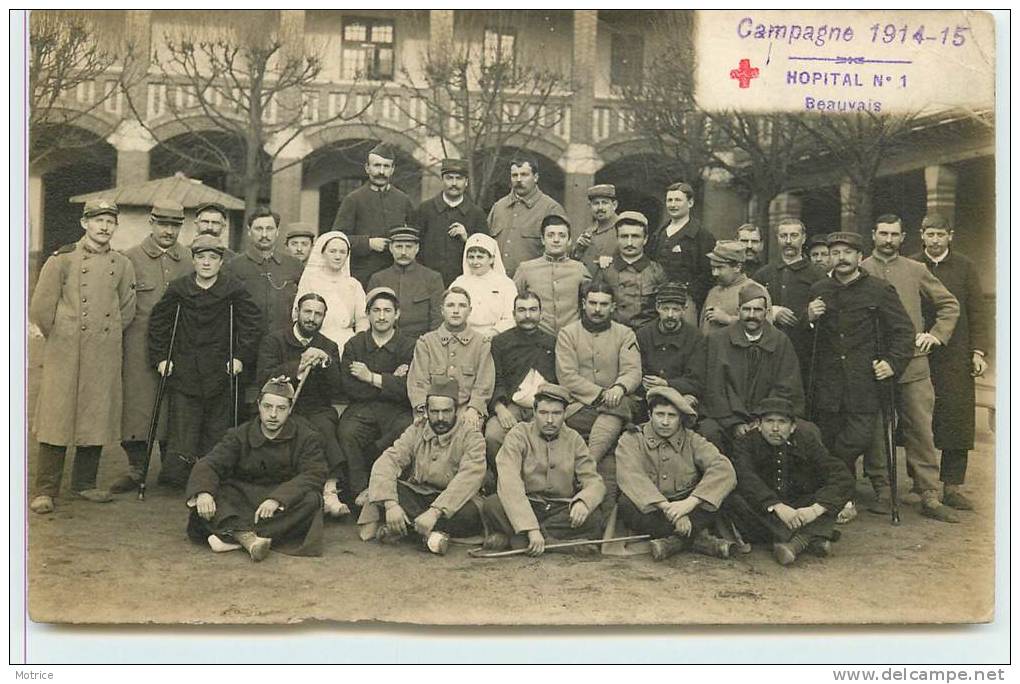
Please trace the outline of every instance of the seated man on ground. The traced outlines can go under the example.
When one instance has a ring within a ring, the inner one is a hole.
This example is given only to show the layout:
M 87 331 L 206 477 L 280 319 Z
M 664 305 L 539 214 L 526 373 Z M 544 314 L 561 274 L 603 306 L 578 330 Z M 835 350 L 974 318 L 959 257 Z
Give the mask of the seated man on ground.
M 682 550 L 690 549 L 703 554 L 723 558 L 729 557 L 731 543 L 712 535 L 717 510 L 736 485 L 736 477 L 732 464 L 710 442 L 690 429 L 698 415 L 685 397 L 672 387 L 654 387 L 647 392 L 650 420 L 641 426 L 632 427 L 622 436 L 616 449 L 617 471 L 620 486 L 619 515 L 633 531 L 652 535 L 652 555 L 655 560 L 662 560 Z
M 274 543 L 279 551 L 293 555 L 321 555 L 322 535 L 322 493 L 327 470 L 322 439 L 317 431 L 302 417 L 290 415 L 295 390 L 286 377 L 269 379 L 261 389 L 257 404 L 259 416 L 228 431 L 215 447 L 193 467 L 184 496 L 191 511 L 187 533 L 194 542 L 206 541 L 215 552 L 245 548 L 254 562 L 264 560 Z

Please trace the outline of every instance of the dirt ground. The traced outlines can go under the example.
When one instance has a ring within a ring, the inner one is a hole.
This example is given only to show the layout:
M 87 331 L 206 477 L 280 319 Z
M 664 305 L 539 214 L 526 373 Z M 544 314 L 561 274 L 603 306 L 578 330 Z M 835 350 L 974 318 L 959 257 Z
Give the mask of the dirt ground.
M 787 569 L 778 565 L 764 546 L 729 561 L 682 553 L 659 564 L 647 556 L 582 558 L 551 553 L 540 558 L 472 559 L 464 547 L 454 546 L 446 557 L 359 541 L 353 521 L 327 523 L 324 555 L 320 558 L 295 558 L 276 553 L 257 565 L 240 552 L 218 554 L 188 541 L 185 534 L 187 511 L 181 498 L 152 487 L 144 503 L 129 493 L 106 505 L 60 498 L 54 515 L 29 515 L 29 612 L 33 621 L 79 623 L 291 623 L 315 621 L 457 624 L 654 624 L 975 622 L 991 619 L 993 606 L 994 526 L 992 501 L 979 499 L 979 511 L 961 514 L 961 524 L 951 526 L 920 517 L 916 506 L 904 506 L 902 526 L 866 512 L 847 527 L 828 560 L 805 556 Z M 978 450 L 971 455 L 967 493 L 994 492 L 993 437 L 983 411 L 979 416 Z M 99 484 L 108 484 L 127 467 L 123 452 L 117 446 L 104 452 Z M 860 483 L 861 499 L 867 501 L 869 487 Z

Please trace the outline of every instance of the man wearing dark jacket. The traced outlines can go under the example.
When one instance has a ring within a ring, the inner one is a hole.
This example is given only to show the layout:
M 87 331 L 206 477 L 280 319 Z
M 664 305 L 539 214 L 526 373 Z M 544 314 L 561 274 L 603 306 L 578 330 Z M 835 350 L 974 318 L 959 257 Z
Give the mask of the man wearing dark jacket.
M 393 257 L 393 265 L 374 273 L 369 279 L 367 290 L 386 288 L 394 290 L 400 302 L 399 330 L 403 335 L 413 340 L 438 327 L 442 321 L 442 298 L 445 288 L 441 275 L 416 260 L 420 245 L 420 232 L 416 227 L 401 225 L 392 228 L 389 232 L 389 250 Z

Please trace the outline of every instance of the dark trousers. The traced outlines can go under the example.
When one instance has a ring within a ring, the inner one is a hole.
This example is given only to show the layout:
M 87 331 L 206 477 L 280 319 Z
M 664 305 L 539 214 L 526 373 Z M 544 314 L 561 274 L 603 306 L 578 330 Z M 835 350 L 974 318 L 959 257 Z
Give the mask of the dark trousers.
M 337 438 L 341 457 L 347 466 L 350 491 L 355 496 L 367 488 L 372 466 L 379 455 L 399 437 L 411 424 L 413 418 L 409 407 L 388 402 L 365 402 L 350 405 L 341 416 L 337 432 Z
M 832 412 L 818 410 L 816 414 L 816 424 L 821 432 L 824 444 L 832 455 L 844 461 L 852 475 L 856 478 L 856 461 L 870 446 L 874 436 L 879 413 Z
M 308 413 L 299 414 L 309 422 L 322 438 L 324 443 L 324 453 L 328 467 L 328 478 L 343 479 L 344 456 L 338 441 L 337 432 L 339 421 L 336 411 L 333 406 L 316 408 Z
M 738 529 L 746 542 L 756 541 L 769 543 L 790 541 L 796 533 L 808 541 L 814 538 L 833 539 L 835 530 L 835 512 L 827 512 L 812 522 L 795 531 L 788 528 L 775 513 L 769 513 L 753 505 L 738 493 L 733 492 L 725 499 L 722 509 Z
M 968 462 L 968 457 L 969 451 L 965 449 L 943 449 L 941 453 L 940 476 L 941 481 L 945 484 L 954 485 L 961 485 L 964 483 Z
M 618 503 L 618 515 L 631 530 L 639 534 L 648 534 L 655 538 L 662 538 L 675 535 L 675 528 L 662 511 L 656 509 L 648 513 L 642 513 L 634 503 L 625 495 L 621 494 Z M 696 509 L 687 515 L 693 525 L 689 538 L 693 539 L 703 529 L 713 530 L 717 514 L 700 509 Z
M 129 441 L 120 443 L 127 456 L 129 469 L 128 475 L 137 482 L 140 482 L 143 470 L 145 472 L 145 462 L 147 457 L 146 450 L 146 442 L 142 441 Z M 160 455 L 167 453 L 167 442 L 164 440 L 158 442 Z
M 433 531 L 444 532 L 453 537 L 467 537 L 481 534 L 483 530 L 481 514 L 478 507 L 473 502 L 469 501 L 450 518 L 440 517 L 435 526 Z M 426 511 L 439 495 L 439 493 L 423 493 L 416 491 L 402 481 L 397 481 L 398 503 L 411 521 Z
M 547 543 L 558 541 L 576 539 L 602 539 L 603 518 L 600 507 L 591 511 L 584 524 L 577 528 L 573 528 L 570 523 L 569 502 L 545 502 L 528 499 L 539 523 L 539 528 Z M 487 529 L 491 532 L 501 531 L 511 538 L 516 534 L 498 495 L 492 495 L 485 498 L 483 506 L 483 516 Z M 527 538 L 524 533 L 518 536 Z
M 232 418 L 227 393 L 211 397 L 190 396 L 176 391 L 169 391 L 168 434 L 166 455 L 162 459 L 162 466 L 158 482 L 163 485 L 180 488 L 184 487 L 194 463 L 210 451 L 231 426 Z
M 283 510 L 278 511 L 270 518 L 264 518 L 256 524 L 254 520 L 255 511 L 260 502 L 253 506 L 241 491 L 232 487 L 229 482 L 223 484 L 216 497 L 217 509 L 211 521 L 205 521 L 193 508 L 188 525 L 188 536 L 195 541 L 205 541 L 211 533 L 228 539 L 241 532 L 253 531 L 259 536 L 279 541 L 303 539 L 322 508 L 322 499 L 318 493 L 307 492 L 297 503 L 289 505 Z
M 696 432 L 713 444 L 718 450 L 724 454 L 732 453 L 732 441 L 730 433 L 723 425 L 713 418 L 703 418 L 697 425 Z
M 39 445 L 35 488 L 37 496 L 57 497 L 59 493 L 65 461 L 66 447 L 41 443 Z M 95 488 L 102 446 L 76 446 L 72 472 L 72 490 L 78 492 Z

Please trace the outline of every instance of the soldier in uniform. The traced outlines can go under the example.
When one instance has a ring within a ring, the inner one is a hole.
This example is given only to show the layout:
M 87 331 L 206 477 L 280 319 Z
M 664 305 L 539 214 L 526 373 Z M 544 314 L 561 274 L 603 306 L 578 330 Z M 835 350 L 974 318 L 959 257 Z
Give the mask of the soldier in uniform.
M 641 212 L 625 211 L 620 214 L 615 225 L 618 245 L 616 253 L 602 270 L 601 275 L 616 291 L 614 320 L 635 330 L 655 318 L 655 297 L 659 288 L 667 282 L 665 271 L 644 252 L 648 237 L 648 221 Z
M 152 206 L 149 220 L 151 231 L 140 244 L 129 249 L 124 253 L 135 269 L 137 298 L 136 316 L 124 332 L 122 447 L 127 454 L 129 470 L 111 485 L 110 492 L 121 493 L 137 489 L 147 459 L 146 444 L 154 400 L 158 387 L 159 377 L 148 362 L 147 351 L 147 338 L 150 316 L 154 306 L 162 297 L 171 281 L 191 272 L 192 266 L 189 251 L 177 242 L 185 218 L 182 205 L 174 201 L 158 200 Z M 161 412 L 157 437 L 160 441 L 160 452 L 166 450 L 166 402 Z
M 542 319 L 539 324 L 543 331 L 555 337 L 561 328 L 579 319 L 579 292 L 581 287 L 591 280 L 590 271 L 580 262 L 566 256 L 570 243 L 570 224 L 564 216 L 552 215 L 543 219 L 541 227 L 541 238 L 544 250 L 543 256 L 520 263 L 513 280 L 518 292 L 531 291 L 541 300 Z
M 609 184 L 599 184 L 588 188 L 587 196 L 592 216 L 592 222 L 578 237 L 570 254 L 571 258 L 581 261 L 591 274 L 597 271 L 599 258 L 603 256 L 612 257 L 617 248 L 617 238 L 615 228 L 618 204 L 615 185 Z
M 303 264 L 307 263 L 312 244 L 316 236 L 316 232 L 313 225 L 309 223 L 300 222 L 296 222 L 289 225 L 284 236 L 284 245 L 288 253 Z
M 417 228 L 405 224 L 393 228 L 388 232 L 389 250 L 393 258 L 392 265 L 373 274 L 368 281 L 368 289 L 386 288 L 394 290 L 399 298 L 400 310 L 399 326 L 402 333 L 413 341 L 425 333 L 437 329 L 442 321 L 442 299 L 444 291 L 443 277 L 438 273 L 416 261 L 420 245 L 420 234 Z
M 110 241 L 118 225 L 118 207 L 105 199 L 86 202 L 80 223 L 86 234 L 77 242 L 58 249 L 43 265 L 29 308 L 29 320 L 40 328 L 45 338 L 43 368 L 34 426 L 39 448 L 34 497 L 29 507 L 36 513 L 51 513 L 60 490 L 66 447 L 76 447 L 71 487 L 80 498 L 101 503 L 112 500 L 108 491 L 97 489 L 96 480 L 102 446 L 120 441 L 121 433 L 123 330 L 132 322 L 136 307 L 135 272 L 129 258 L 110 249 Z

